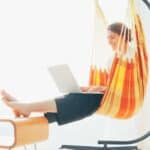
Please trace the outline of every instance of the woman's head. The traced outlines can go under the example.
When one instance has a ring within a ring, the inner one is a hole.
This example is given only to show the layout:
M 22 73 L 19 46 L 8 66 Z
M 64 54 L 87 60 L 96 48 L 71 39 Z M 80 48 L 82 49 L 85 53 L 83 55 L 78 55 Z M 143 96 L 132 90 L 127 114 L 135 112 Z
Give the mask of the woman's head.
M 111 45 L 114 50 L 115 50 L 119 47 L 116 46 L 119 46 L 118 43 L 120 39 L 120 44 L 123 43 L 124 43 L 125 46 L 126 44 L 126 43 L 131 41 L 131 30 L 124 24 L 119 22 L 115 22 L 117 23 L 110 24 L 107 29 L 108 31 L 108 41 L 110 45 Z

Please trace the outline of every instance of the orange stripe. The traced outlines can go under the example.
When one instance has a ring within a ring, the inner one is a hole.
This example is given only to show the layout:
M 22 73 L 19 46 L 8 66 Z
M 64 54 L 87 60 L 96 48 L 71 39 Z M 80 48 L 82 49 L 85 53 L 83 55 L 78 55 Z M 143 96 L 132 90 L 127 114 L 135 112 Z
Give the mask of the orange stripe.
M 128 111 L 125 117 L 128 118 L 132 116 L 135 110 L 136 103 L 135 96 L 135 90 L 134 86 L 135 88 L 134 79 L 134 65 L 132 62 L 130 68 L 131 66 L 130 71 L 131 69 L 130 73 L 131 71 L 131 77 L 129 82 L 130 82 L 129 88 L 131 89 L 129 89 L 130 93 L 130 99 L 129 97 L 130 104 L 128 110 Z
M 129 94 L 129 82 L 130 70 L 128 64 L 127 64 L 125 73 L 126 75 L 124 80 L 124 84 L 122 94 L 121 100 L 120 107 L 119 111 L 116 116 L 118 118 L 122 117 L 126 112 L 127 107 L 129 104 L 128 105 L 128 100 L 129 96 L 128 98 Z

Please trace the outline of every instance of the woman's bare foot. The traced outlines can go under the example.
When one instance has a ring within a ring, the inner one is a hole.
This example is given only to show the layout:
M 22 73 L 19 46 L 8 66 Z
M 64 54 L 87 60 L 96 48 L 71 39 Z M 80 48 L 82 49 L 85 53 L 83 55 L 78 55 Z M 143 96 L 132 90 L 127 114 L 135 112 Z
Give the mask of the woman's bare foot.
M 6 105 L 11 108 L 13 109 L 11 110 L 13 110 L 16 117 L 21 117 L 19 116 L 28 117 L 30 115 L 30 111 L 28 109 L 28 104 L 24 103 L 18 102 L 16 98 L 13 97 L 9 94 L 3 90 L 1 91 L 0 92 L 1 98 Z

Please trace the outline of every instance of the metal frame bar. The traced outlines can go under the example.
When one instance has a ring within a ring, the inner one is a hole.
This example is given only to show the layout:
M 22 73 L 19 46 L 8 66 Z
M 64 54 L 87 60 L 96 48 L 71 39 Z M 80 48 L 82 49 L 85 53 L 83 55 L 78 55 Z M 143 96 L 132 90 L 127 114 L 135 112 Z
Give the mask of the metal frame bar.
M 59 148 L 61 149 L 65 149 L 80 150 L 138 150 L 138 147 L 136 146 L 129 146 L 115 147 L 99 147 L 89 146 L 85 146 L 75 145 L 77 146 L 73 145 L 63 145 Z
M 148 8 L 150 11 L 150 2 L 149 4 L 148 0 L 142 0 Z
M 140 142 L 144 140 L 149 137 L 150 137 L 150 131 L 147 132 L 147 133 L 142 136 L 138 138 L 133 140 L 123 141 L 118 141 L 120 140 L 116 141 L 104 140 L 100 140 L 99 139 L 98 144 L 103 145 L 99 147 L 89 146 L 73 145 L 63 145 L 59 148 L 62 149 L 66 149 L 81 150 L 138 150 L 138 147 L 136 146 L 130 146 L 131 145 L 131 144 L 135 144 Z M 123 146 L 113 147 L 108 147 L 108 145 L 122 145 Z M 125 146 L 124 145 L 129 145 L 129 146 L 127 146 Z

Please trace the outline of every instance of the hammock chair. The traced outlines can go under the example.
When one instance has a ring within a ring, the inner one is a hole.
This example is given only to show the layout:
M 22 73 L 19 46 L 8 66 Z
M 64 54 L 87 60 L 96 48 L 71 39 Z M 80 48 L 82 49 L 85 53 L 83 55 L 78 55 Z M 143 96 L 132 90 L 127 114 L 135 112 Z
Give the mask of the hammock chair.
M 126 119 L 130 118 L 138 113 L 142 107 L 144 101 L 144 97 L 146 93 L 146 91 L 148 80 L 148 55 L 146 47 L 145 37 L 141 18 L 137 11 L 136 4 L 134 0 L 129 0 L 129 4 L 127 12 L 127 21 L 125 17 L 125 22 L 131 30 L 132 39 L 130 43 L 128 39 L 127 48 L 125 51 L 119 49 L 120 44 L 122 47 L 123 45 L 121 42 L 121 37 L 125 38 L 125 34 L 122 34 L 126 32 L 124 27 L 122 27 L 122 30 L 118 44 L 118 48 L 113 59 L 110 71 L 106 68 L 101 68 L 101 65 L 99 61 L 99 56 L 102 55 L 103 48 L 105 48 L 105 43 L 104 39 L 106 38 L 105 33 L 107 26 L 107 21 L 99 5 L 98 0 L 95 0 L 96 13 L 95 26 L 95 34 L 94 45 L 92 55 L 92 62 L 90 67 L 89 80 L 89 86 L 97 86 L 101 85 L 107 87 L 103 97 L 102 102 L 97 112 L 98 114 L 107 116 L 118 119 Z M 110 147 L 107 148 L 108 144 L 113 145 L 125 145 L 134 144 L 141 141 L 150 136 L 150 132 L 148 132 L 143 136 L 134 140 L 124 141 L 98 141 L 98 144 L 102 144 L 104 146 L 102 147 L 66 145 L 61 146 L 62 149 L 87 150 L 138 150 L 137 146 Z
M 139 16 L 134 3 L 134 0 L 129 0 L 129 6 L 128 11 L 130 16 L 128 18 L 130 19 L 128 23 L 131 29 L 132 41 L 128 43 L 128 49 L 124 52 L 118 48 L 114 58 L 108 78 L 108 74 L 106 70 L 102 71 L 99 67 L 98 61 L 95 59 L 98 59 L 97 54 L 98 49 L 93 49 L 92 59 L 94 60 L 91 65 L 90 74 L 90 78 L 89 85 L 106 85 L 107 87 L 100 107 L 97 112 L 98 113 L 110 116 L 115 118 L 122 119 L 126 119 L 131 117 L 137 113 L 141 108 L 143 104 L 147 86 L 148 80 L 148 58 L 147 54 L 146 47 L 144 32 L 140 16 Z M 103 26 L 107 25 L 103 15 L 102 11 L 98 5 L 98 1 L 96 1 L 96 8 L 97 14 L 102 21 Z M 122 33 L 127 32 L 122 26 Z M 123 45 L 119 40 L 118 47 Z M 125 34 L 119 36 L 125 36 Z

